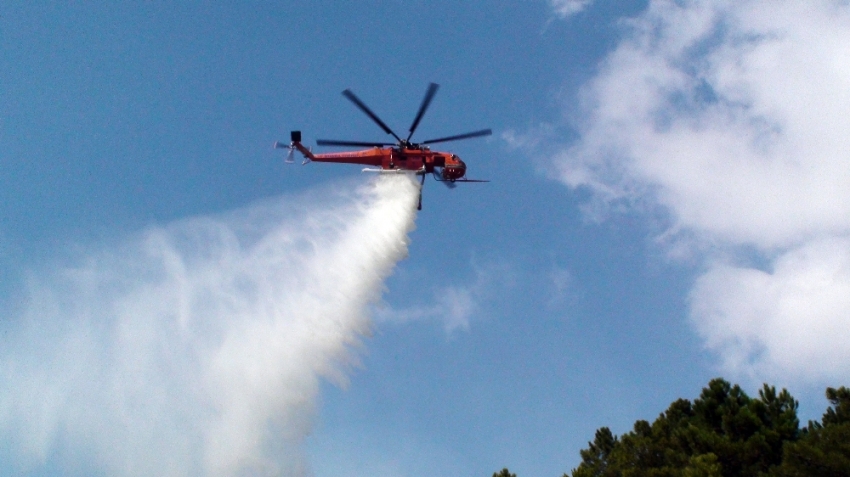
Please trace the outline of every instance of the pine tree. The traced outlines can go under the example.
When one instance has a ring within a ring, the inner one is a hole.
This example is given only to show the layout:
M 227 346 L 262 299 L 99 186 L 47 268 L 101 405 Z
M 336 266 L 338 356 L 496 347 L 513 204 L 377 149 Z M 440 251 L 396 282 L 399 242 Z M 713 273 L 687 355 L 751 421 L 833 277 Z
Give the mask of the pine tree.
M 782 462 L 784 443 L 798 438 L 800 432 L 797 414 L 798 404 L 786 390 L 777 393 L 775 388 L 766 385 L 760 390 L 758 398 L 750 398 L 739 386 L 731 384 L 722 379 L 713 379 L 694 402 L 682 399 L 677 400 L 651 424 L 642 420 L 636 422 L 632 431 L 618 438 L 606 427 L 597 430 L 594 440 L 587 449 L 581 451 L 582 463 L 571 472 L 573 477 L 645 476 L 652 477 L 710 476 L 715 477 L 761 476 Z
M 826 395 L 831 404 L 823 416 L 821 422 L 810 422 L 798 441 L 786 443 L 781 467 L 774 468 L 770 476 L 781 477 L 806 477 L 810 476 L 827 477 L 843 477 L 850 476 L 850 389 L 842 387 L 837 389 L 827 388 Z
M 493 474 L 493 477 L 517 477 L 516 474 L 512 474 L 507 468 L 503 468 L 501 471 Z

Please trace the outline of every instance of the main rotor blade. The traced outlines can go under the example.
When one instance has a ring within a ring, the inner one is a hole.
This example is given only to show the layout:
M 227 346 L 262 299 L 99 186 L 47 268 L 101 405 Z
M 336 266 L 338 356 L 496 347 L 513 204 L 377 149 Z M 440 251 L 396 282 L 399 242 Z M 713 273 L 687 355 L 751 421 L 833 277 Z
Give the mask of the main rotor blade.
M 342 94 L 366 114 L 388 134 L 390 134 L 396 138 L 400 143 L 401 140 L 384 122 L 361 101 L 350 89 L 346 89 Z
M 428 89 L 417 114 L 409 130 L 410 132 L 409 136 L 407 137 L 407 141 L 409 141 L 416 129 L 420 121 L 430 104 L 440 85 L 434 83 L 430 83 Z
M 389 146 L 396 145 L 393 143 L 365 142 L 353 141 L 329 140 L 317 139 L 317 145 L 322 146 L 340 146 L 373 147 L 378 147 Z
M 478 137 L 491 135 L 492 133 L 491 129 L 482 130 L 448 137 L 436 139 L 429 140 L 421 142 L 420 144 L 430 144 L 442 142 L 445 142 L 463 139 Z

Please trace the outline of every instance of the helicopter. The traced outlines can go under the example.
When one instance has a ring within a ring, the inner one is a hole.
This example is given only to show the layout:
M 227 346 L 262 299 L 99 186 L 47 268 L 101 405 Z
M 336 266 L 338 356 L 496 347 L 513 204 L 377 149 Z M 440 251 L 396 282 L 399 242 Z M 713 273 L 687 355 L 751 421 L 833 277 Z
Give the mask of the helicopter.
M 432 174 L 434 179 L 452 188 L 459 183 L 490 182 L 486 180 L 469 179 L 465 177 L 467 166 L 457 155 L 447 152 L 432 151 L 428 145 L 491 135 L 491 128 L 419 142 L 411 142 L 412 137 L 440 86 L 435 83 L 430 83 L 416 115 L 409 129 L 409 133 L 404 140 L 388 127 L 372 110 L 348 88 L 342 94 L 364 113 L 386 133 L 393 136 L 397 142 L 373 142 L 317 139 L 317 146 L 368 147 L 369 149 L 348 152 L 315 154 L 301 143 L 302 138 L 301 131 L 291 131 L 289 146 L 279 141 L 274 144 L 274 148 L 289 149 L 285 162 L 293 163 L 293 154 L 297 149 L 304 157 L 303 165 L 312 162 L 328 162 L 366 165 L 362 172 L 391 173 L 412 173 L 421 177 L 418 210 L 422 208 L 422 188 L 427 174 Z

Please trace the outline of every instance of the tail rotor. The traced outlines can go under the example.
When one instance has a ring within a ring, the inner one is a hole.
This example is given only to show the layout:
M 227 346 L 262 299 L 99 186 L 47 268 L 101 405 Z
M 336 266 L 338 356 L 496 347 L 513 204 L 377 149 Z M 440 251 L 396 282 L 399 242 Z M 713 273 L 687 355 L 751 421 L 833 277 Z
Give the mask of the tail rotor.
M 274 148 L 279 149 L 288 149 L 288 152 L 284 160 L 285 163 L 290 164 L 294 163 L 294 152 L 296 148 L 292 145 L 287 145 L 283 143 L 279 142 L 275 142 Z

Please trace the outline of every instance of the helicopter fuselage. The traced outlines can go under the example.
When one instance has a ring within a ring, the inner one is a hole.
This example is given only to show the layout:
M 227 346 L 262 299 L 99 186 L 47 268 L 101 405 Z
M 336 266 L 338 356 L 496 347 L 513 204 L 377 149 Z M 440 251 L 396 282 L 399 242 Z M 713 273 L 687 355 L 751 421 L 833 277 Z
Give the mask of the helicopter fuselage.
M 390 129 L 372 110 L 348 88 L 342 94 L 384 131 L 395 139 L 394 143 L 319 139 L 315 142 L 319 146 L 366 147 L 369 148 L 347 152 L 314 154 L 301 143 L 301 131 L 291 131 L 291 142 L 289 146 L 279 142 L 275 143 L 275 148 L 287 148 L 290 152 L 284 162 L 292 163 L 292 154 L 297 149 L 305 158 L 304 164 L 310 161 L 365 165 L 374 167 L 379 169 L 364 169 L 364 172 L 411 172 L 421 176 L 420 184 L 424 186 L 425 174 L 433 174 L 434 178 L 451 188 L 457 183 L 489 182 L 485 180 L 473 180 L 465 178 L 466 164 L 458 157 L 452 153 L 431 151 L 428 145 L 438 143 L 488 136 L 492 134 L 491 129 L 485 129 L 422 141 L 412 142 L 412 138 L 440 85 L 430 83 L 417 113 L 409 129 L 409 134 L 403 138 Z
M 445 152 L 432 151 L 426 147 L 377 147 L 356 151 L 333 153 L 314 154 L 298 142 L 294 142 L 291 144 L 312 161 L 317 162 L 345 163 L 379 167 L 384 170 L 397 170 L 427 173 L 433 173 L 437 171 L 441 179 L 447 181 L 455 181 L 463 178 L 466 172 L 466 164 L 456 155 Z

